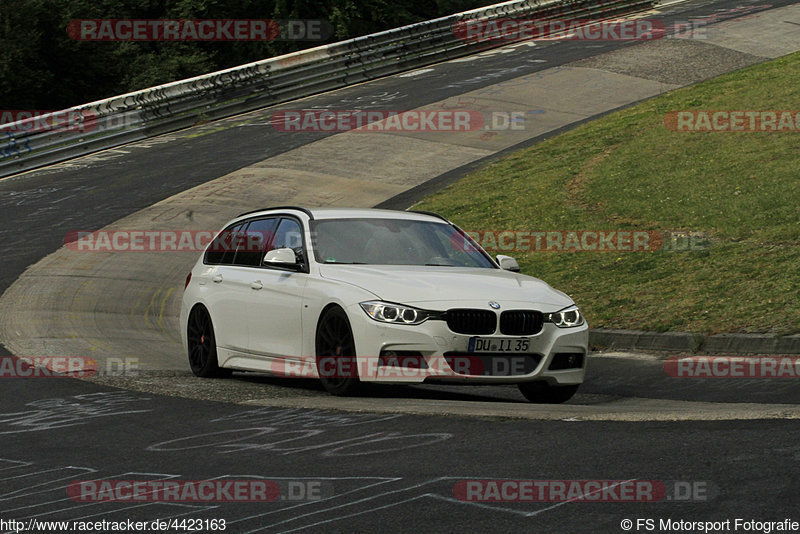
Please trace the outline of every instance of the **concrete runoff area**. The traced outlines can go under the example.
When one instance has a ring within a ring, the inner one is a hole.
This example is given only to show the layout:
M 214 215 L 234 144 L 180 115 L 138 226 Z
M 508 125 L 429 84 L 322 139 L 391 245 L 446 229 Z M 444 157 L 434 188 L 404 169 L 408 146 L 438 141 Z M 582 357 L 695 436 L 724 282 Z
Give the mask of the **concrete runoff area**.
M 87 379 L 96 384 L 149 394 L 160 394 L 168 390 L 169 395 L 202 401 L 214 401 L 253 406 L 277 406 L 289 408 L 332 409 L 348 412 L 402 413 L 435 416 L 470 416 L 532 420 L 605 421 L 654 421 L 792 419 L 800 417 L 800 394 L 792 379 L 696 377 L 691 372 L 702 367 L 690 365 L 687 376 L 676 376 L 675 352 L 648 353 L 610 351 L 591 354 L 588 358 L 586 380 L 569 404 L 559 406 L 529 404 L 514 385 L 458 385 L 439 382 L 419 385 L 365 384 L 358 396 L 347 398 L 331 397 L 315 379 L 278 378 L 258 373 L 235 373 L 231 380 L 199 380 L 187 370 L 138 372 L 135 368 L 113 376 L 98 376 Z
M 506 403 L 471 401 L 467 403 L 460 401 L 420 399 L 396 399 L 370 398 L 367 404 L 363 399 L 355 398 L 338 398 L 333 402 L 327 398 L 273 399 L 261 401 L 251 401 L 245 404 L 256 406 L 275 406 L 312 409 L 335 409 L 345 411 L 380 413 L 400 413 L 417 415 L 464 416 L 537 420 L 600 421 L 691 421 L 769 419 L 800 419 L 800 406 L 789 404 L 765 404 L 668 401 L 656 399 L 629 398 L 596 405 L 563 404 L 555 405 L 542 405 L 519 403 Z
M 370 207 L 441 174 L 479 160 L 547 132 L 639 100 L 722 73 L 800 49 L 800 26 L 785 21 L 800 21 L 800 6 L 794 5 L 710 26 L 703 40 L 666 39 L 628 47 L 562 67 L 548 69 L 474 91 L 464 92 L 460 97 L 428 105 L 424 109 L 449 109 L 465 103 L 475 110 L 512 109 L 535 112 L 525 115 L 523 129 L 478 132 L 345 132 L 293 149 L 176 195 L 117 221 L 105 230 L 215 230 L 236 214 L 261 206 L 288 205 Z M 180 344 L 177 319 L 184 278 L 198 256 L 198 252 L 80 252 L 62 248 L 31 267 L 0 297 L 1 308 L 15 311 L 0 315 L 0 342 L 17 355 L 79 355 L 97 358 L 137 358 L 142 370 L 187 370 L 187 361 Z M 770 413 L 784 413 L 782 407 L 766 410 Z M 665 418 L 677 410 L 664 408 Z M 775 35 L 783 36 L 781 44 L 775 44 Z

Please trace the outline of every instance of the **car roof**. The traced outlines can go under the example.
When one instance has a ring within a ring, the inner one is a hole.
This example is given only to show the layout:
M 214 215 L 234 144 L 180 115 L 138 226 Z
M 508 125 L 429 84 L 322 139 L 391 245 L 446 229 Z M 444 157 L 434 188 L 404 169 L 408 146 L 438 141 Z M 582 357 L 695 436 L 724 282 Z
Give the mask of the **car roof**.
M 415 220 L 437 222 L 445 222 L 444 218 L 436 214 L 428 212 L 402 211 L 396 210 L 328 207 L 320 208 L 308 208 L 292 206 L 281 206 L 256 210 L 239 215 L 237 219 L 247 216 L 268 215 L 278 212 L 282 213 L 293 212 L 305 213 L 310 219 L 319 220 L 359 218 L 373 218 Z

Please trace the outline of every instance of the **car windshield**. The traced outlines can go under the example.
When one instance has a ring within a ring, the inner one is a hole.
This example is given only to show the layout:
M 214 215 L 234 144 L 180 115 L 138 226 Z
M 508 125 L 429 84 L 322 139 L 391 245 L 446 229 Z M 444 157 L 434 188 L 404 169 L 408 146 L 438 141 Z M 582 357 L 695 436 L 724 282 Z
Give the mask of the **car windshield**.
M 314 252 L 317 262 L 329 264 L 372 264 L 496 268 L 483 252 L 479 250 L 460 232 L 449 224 L 428 221 L 395 219 L 365 218 L 318 220 L 312 222 Z

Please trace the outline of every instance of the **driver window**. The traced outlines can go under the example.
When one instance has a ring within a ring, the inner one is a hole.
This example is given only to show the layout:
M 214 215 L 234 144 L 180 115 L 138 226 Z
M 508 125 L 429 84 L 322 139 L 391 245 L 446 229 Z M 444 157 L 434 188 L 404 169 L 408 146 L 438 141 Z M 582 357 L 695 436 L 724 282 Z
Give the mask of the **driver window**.
M 289 248 L 293 250 L 299 262 L 305 263 L 305 256 L 303 248 L 303 243 L 302 228 L 299 222 L 294 219 L 284 218 L 280 222 L 275 232 L 275 236 L 267 251 L 280 248 Z

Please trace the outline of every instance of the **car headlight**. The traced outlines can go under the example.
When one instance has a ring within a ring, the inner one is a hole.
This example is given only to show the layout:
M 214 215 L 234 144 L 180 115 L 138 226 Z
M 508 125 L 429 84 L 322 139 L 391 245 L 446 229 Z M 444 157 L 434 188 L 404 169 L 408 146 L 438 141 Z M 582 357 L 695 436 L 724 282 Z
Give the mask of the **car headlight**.
M 560 328 L 567 328 L 580 326 L 584 324 L 584 319 L 580 312 L 578 307 L 574 306 L 553 313 L 545 314 L 545 321 L 551 322 Z
M 436 313 L 412 307 L 398 304 L 377 301 L 359 303 L 363 310 L 373 319 L 379 322 L 392 324 L 415 325 L 419 324 L 431 317 Z

